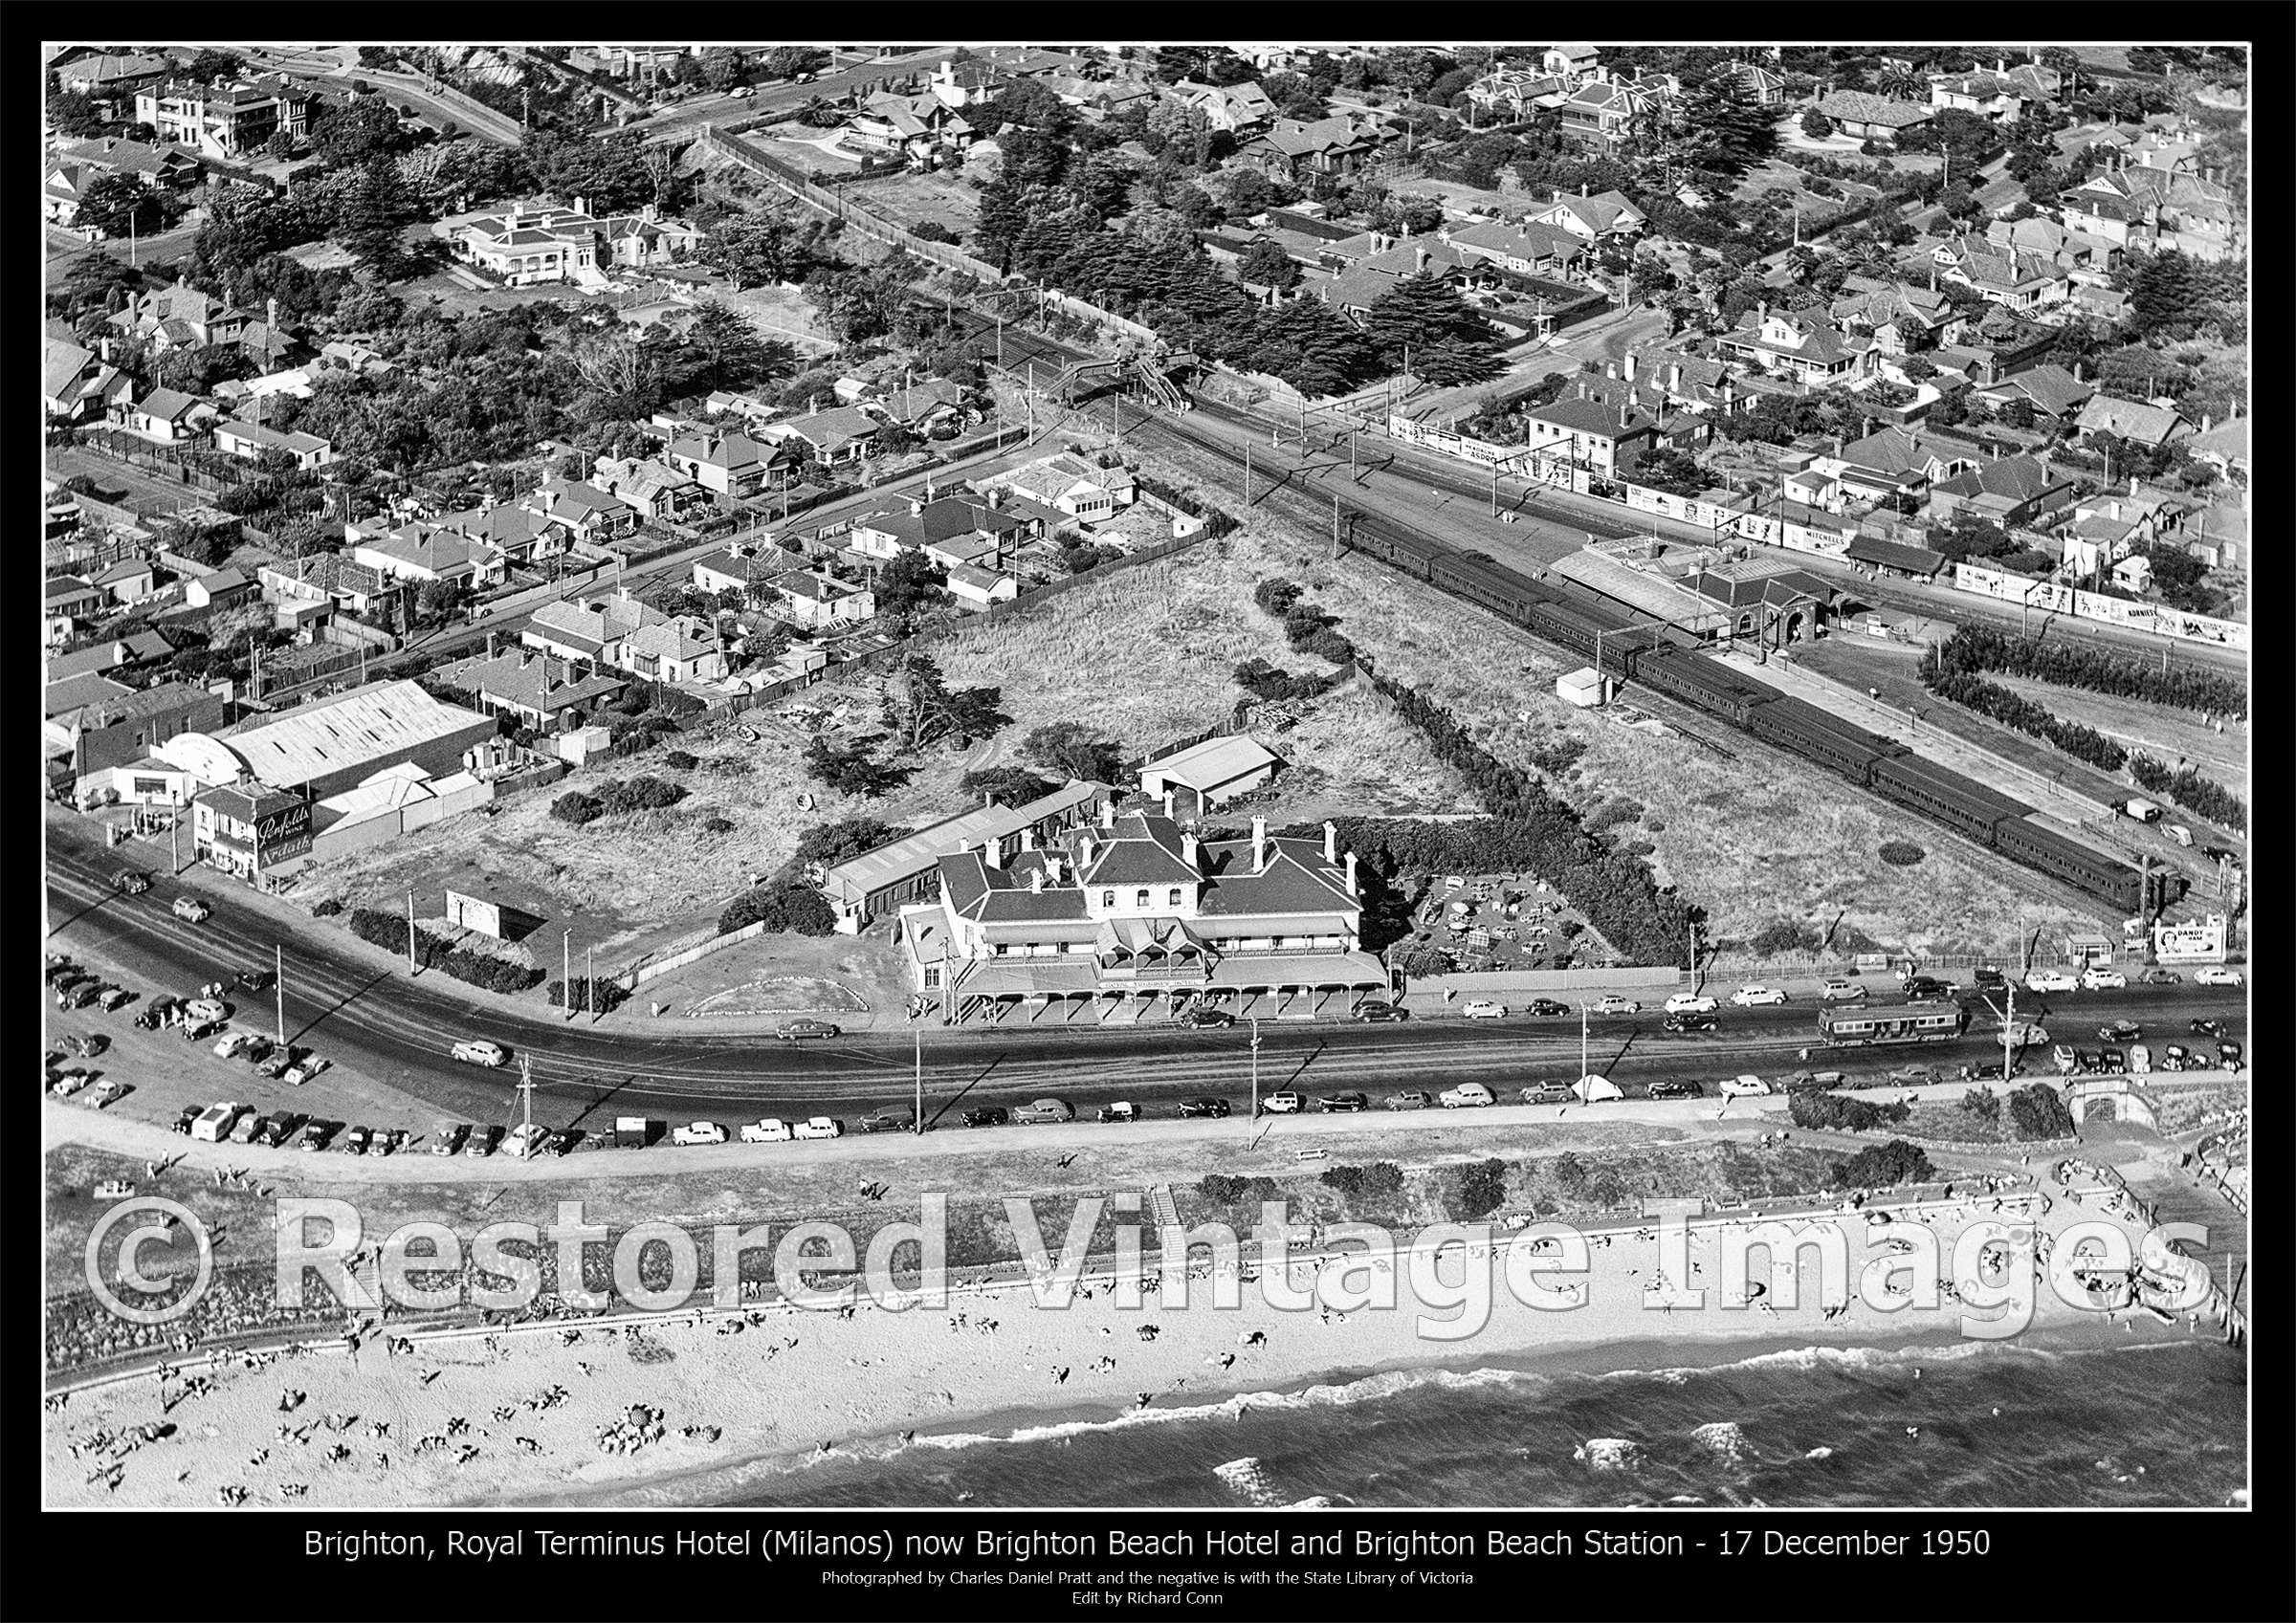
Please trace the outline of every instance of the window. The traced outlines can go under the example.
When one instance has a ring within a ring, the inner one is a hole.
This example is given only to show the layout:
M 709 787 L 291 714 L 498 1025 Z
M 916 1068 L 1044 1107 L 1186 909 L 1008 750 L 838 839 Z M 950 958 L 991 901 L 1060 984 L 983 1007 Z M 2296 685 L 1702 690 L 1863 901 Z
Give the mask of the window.
M 929 990 L 938 988 L 940 984 L 941 973 L 939 965 L 925 966 L 923 979 L 923 986 Z
M 1178 887 L 1172 887 L 1168 893 L 1168 907 L 1179 908 L 1181 904 L 1181 889 Z
M 1144 910 L 1150 906 L 1150 892 L 1146 888 L 1137 889 L 1135 907 Z
M 1114 908 L 1115 904 L 1115 892 L 1112 889 L 1104 889 L 1101 898 L 1101 905 L 1105 908 Z

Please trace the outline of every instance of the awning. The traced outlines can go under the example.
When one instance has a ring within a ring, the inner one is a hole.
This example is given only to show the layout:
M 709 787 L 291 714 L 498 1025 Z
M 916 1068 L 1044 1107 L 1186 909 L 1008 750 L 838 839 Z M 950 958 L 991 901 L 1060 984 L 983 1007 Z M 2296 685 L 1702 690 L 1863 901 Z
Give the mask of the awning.
M 1241 955 L 1224 960 L 1215 967 L 1209 982 L 1212 987 L 1234 989 L 1268 988 L 1383 987 L 1391 984 L 1386 967 L 1375 954 L 1356 953 L 1333 954 L 1268 955 Z
M 1087 962 L 1067 963 L 1046 962 L 994 962 L 980 966 L 955 983 L 954 990 L 963 996 L 1006 997 L 1092 994 L 1098 989 L 1096 965 Z

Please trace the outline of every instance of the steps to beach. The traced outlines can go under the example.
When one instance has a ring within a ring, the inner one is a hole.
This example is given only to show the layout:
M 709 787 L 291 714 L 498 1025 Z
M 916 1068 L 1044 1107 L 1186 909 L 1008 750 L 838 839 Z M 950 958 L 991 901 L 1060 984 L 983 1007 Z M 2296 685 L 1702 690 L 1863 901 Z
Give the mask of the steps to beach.
M 1180 1221 L 1170 1186 L 1160 1183 L 1150 1187 L 1146 1194 L 1148 1210 L 1158 1227 L 1178 1226 Z

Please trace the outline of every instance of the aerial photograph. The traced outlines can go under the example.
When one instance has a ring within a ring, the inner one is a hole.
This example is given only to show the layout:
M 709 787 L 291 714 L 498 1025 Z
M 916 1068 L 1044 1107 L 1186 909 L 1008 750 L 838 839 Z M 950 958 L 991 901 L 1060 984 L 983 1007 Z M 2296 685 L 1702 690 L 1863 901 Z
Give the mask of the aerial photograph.
M 2246 1508 L 2251 1474 L 2249 43 L 913 43 L 44 42 L 42 1497 L 55 1510 L 1831 1508 Z

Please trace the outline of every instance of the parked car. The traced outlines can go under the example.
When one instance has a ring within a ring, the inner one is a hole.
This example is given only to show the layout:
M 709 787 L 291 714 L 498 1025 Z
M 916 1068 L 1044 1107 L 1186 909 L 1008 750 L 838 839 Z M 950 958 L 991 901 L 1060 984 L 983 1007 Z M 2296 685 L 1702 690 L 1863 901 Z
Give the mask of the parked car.
M 2078 979 L 2082 990 L 2119 989 L 2125 988 L 2128 983 L 2126 975 L 2121 972 L 2092 967 L 2084 971 Z
M 2228 1069 L 2240 1069 L 2243 1064 L 2243 1049 L 2241 1043 L 2225 1039 L 2217 1044 L 2217 1053 L 2219 1064 Z
M 2160 1068 L 2172 1072 L 2180 1072 L 2188 1068 L 2192 1059 L 2190 1051 L 2181 1044 L 2167 1044 L 2164 1049 Z
M 2140 1023 L 2127 1020 L 2117 1020 L 2099 1028 L 2100 1040 L 2108 1043 L 2123 1044 L 2137 1041 L 2143 1036 L 2143 1029 Z M 2196 1021 L 2195 1029 L 2199 1030 L 2199 1024 Z
M 1358 1112 L 1366 1110 L 1369 1106 L 1368 1095 L 1358 1091 L 1348 1091 L 1321 1097 L 1318 1102 L 1319 1109 L 1327 1113 Z
M 1569 1102 L 1576 1096 L 1569 1085 L 1556 1081 L 1547 1081 L 1523 1087 L 1517 1096 L 1522 1104 L 1561 1104 Z
M 1261 1113 L 1297 1113 L 1304 1108 L 1304 1098 L 1295 1091 L 1282 1090 L 1264 1095 L 1260 1103 Z
M 92 981 L 81 983 L 58 998 L 61 1006 L 76 1011 L 95 1004 L 113 988 L 102 982 Z
M 440 1156 L 452 1156 L 459 1150 L 470 1130 L 467 1124 L 455 1123 L 441 1123 L 434 1129 L 430 1153 Z
M 49 1090 L 52 1095 L 58 1098 L 69 1097 L 89 1085 L 90 1079 L 83 1071 L 73 1069 L 62 1072 L 50 1086 Z
M 226 1059 L 235 1058 L 253 1040 L 249 1033 L 235 1032 L 225 1036 L 213 1045 L 212 1051 L 216 1057 Z
M 966 1128 L 980 1128 L 1005 1125 L 1009 1119 L 1009 1113 L 1005 1108 L 997 1107 L 982 1107 L 965 1111 L 961 1119 Z
M 220 1023 L 229 1018 L 231 1011 L 228 1005 L 210 996 L 188 1000 L 182 1005 L 186 1022 Z
M 2189 1029 L 2193 1034 L 2220 1039 L 2224 1034 L 2225 1029 L 2221 1022 L 2214 1019 L 2197 1018 L 2190 1020 Z
M 887 1109 L 875 1112 L 861 1119 L 858 1125 L 864 1133 L 873 1133 L 884 1131 L 906 1131 L 915 1126 L 915 1117 Z
M 1489 999 L 1470 999 L 1461 1009 L 1462 1018 L 1472 1020 L 1496 1020 L 1505 1018 L 1508 1012 L 1504 1004 Z
M 1671 1015 L 1689 1013 L 1712 1013 L 1719 1007 L 1718 1001 L 1710 995 L 1685 993 L 1678 993 L 1668 997 L 1664 1003 L 1664 1013 Z
M 1639 1001 L 1617 995 L 1607 995 L 1593 1004 L 1592 1013 L 1604 1015 L 1636 1014 L 1641 1012 L 1643 1006 Z
M 786 1122 L 773 1118 L 766 1118 L 757 1122 L 742 1125 L 740 1133 L 740 1141 L 747 1143 L 784 1142 L 791 1141 L 795 1135 Z
M 1175 1023 L 1182 1027 L 1192 1029 L 1216 1029 L 1231 1027 L 1235 1024 L 1235 1016 L 1224 1010 L 1198 1005 L 1190 1007 L 1182 1013 Z
M 148 874 L 130 868 L 123 868 L 114 873 L 113 884 L 120 892 L 127 894 L 141 894 L 150 889 L 152 881 Z
M 1652 1082 L 1648 1086 L 1647 1095 L 1654 1100 L 1703 1097 L 1703 1089 L 1697 1082 L 1689 1080 L 1663 1079 Z
M 1490 1107 L 1496 1101 L 1489 1088 L 1478 1083 L 1463 1083 L 1441 1092 L 1439 1102 L 1446 1108 Z
M 1049 1097 L 1036 1100 L 1017 1109 L 1013 1114 L 1017 1125 L 1046 1125 L 1069 1122 L 1074 1119 L 1074 1110 L 1066 1101 Z
M 155 1030 L 162 1026 L 178 1005 L 173 998 L 161 998 L 147 1003 L 133 1019 L 133 1022 L 139 1029 Z
M 490 1041 L 473 1040 L 456 1042 L 451 1050 L 452 1058 L 458 1062 L 498 1068 L 507 1059 L 507 1051 L 499 1044 Z
M 1725 1097 L 1743 1097 L 1768 1095 L 1772 1090 L 1768 1084 L 1756 1075 L 1743 1074 L 1720 1082 L 1718 1092 Z
M 2078 1068 L 2079 1058 L 2076 1050 L 2069 1045 L 2058 1044 L 2053 1047 L 2051 1053 L 2052 1061 L 2062 1074 L 2070 1074 Z
M 800 1019 L 785 1022 L 777 1029 L 776 1036 L 784 1041 L 816 1040 L 835 1039 L 841 1035 L 841 1027 L 828 1021 L 810 1019 Z
M 2073 976 L 2061 970 L 2037 970 L 2028 974 L 2025 978 L 2027 989 L 2035 994 L 2068 993 L 2078 990 L 2080 984 Z
M 321 1150 L 332 1136 L 338 1125 L 315 1120 L 306 1123 L 297 1138 L 296 1145 L 299 1151 L 310 1152 Z
M 2240 971 L 2226 967 L 2211 965 L 2198 970 L 2194 976 L 2194 984 L 2206 986 L 2238 988 L 2243 985 L 2243 976 Z
M 1953 983 L 1927 975 L 1916 975 L 1906 977 L 1901 984 L 1901 990 L 1908 1000 L 1922 1000 L 1950 997 L 1955 989 Z
M 1198 1097 L 1181 1101 L 1177 1110 L 1181 1118 L 1225 1118 L 1231 1114 L 1231 1106 L 1225 1099 L 1210 1097 Z
M 138 994 L 123 988 L 114 987 L 101 993 L 97 999 L 97 1004 L 104 1013 L 115 1012 L 136 998 Z
M 1097 1113 L 1097 1119 L 1104 1123 L 1130 1123 L 1138 1120 L 1140 1113 L 1131 1102 L 1117 1101 L 1101 1107 Z
M 2099 1052 L 2099 1069 L 2106 1074 L 2115 1074 L 2125 1072 L 2127 1068 L 2127 1060 L 2122 1050 L 2116 1047 L 2107 1046 Z
M 359 1155 L 364 1154 L 371 1130 L 364 1126 L 353 1125 L 346 1130 L 337 1146 L 338 1151 L 348 1154 Z
M 696 1121 L 673 1130 L 672 1138 L 673 1145 L 682 1146 L 718 1145 L 727 1142 L 728 1134 L 722 1125 L 709 1121 Z
M 1384 1108 L 1390 1110 L 1416 1109 L 1429 1108 L 1434 1105 L 1433 1097 L 1428 1091 L 1422 1089 L 1408 1089 L 1388 1096 L 1383 1102 Z
M 178 1116 L 170 1127 L 170 1130 L 181 1135 L 188 1136 L 192 1123 L 202 1111 L 203 1107 L 191 1105 L 183 1108 Z
M 2150 1049 L 2146 1045 L 2139 1044 L 2130 1046 L 2128 1056 L 2130 1074 L 2136 1075 L 2148 1074 L 2152 1068 Z
M 792 1130 L 794 1137 L 800 1140 L 821 1140 L 833 1139 L 843 1135 L 843 1124 L 836 1119 L 825 1116 L 815 1116 L 796 1124 Z
M 1864 984 L 1846 979 L 1835 978 L 1824 981 L 1821 989 L 1821 999 L 1827 1001 L 1846 1001 L 1867 997 L 1869 992 Z
M 1663 1032 L 1674 1034 L 1716 1031 L 1718 1027 L 1718 1017 L 1709 1013 L 1684 1013 L 1666 1016 L 1662 1026 Z
M 1351 1018 L 1358 1021 L 1368 1022 L 1384 1021 L 1400 1021 L 1408 1019 L 1408 1011 L 1401 1006 L 1384 1002 L 1370 1001 L 1357 1004 L 1351 1012 Z
M 188 895 L 181 895 L 176 898 L 172 905 L 171 910 L 176 917 L 191 923 L 204 923 L 211 914 L 212 909 L 201 899 Z
M 2182 976 L 2176 972 L 2156 967 L 2145 970 L 2139 976 L 2140 983 L 2150 985 L 2176 985 L 2182 983 Z
M 488 1124 L 481 1124 L 473 1127 L 464 1146 L 463 1153 L 466 1157 L 484 1158 L 491 1156 L 503 1134 L 504 1129 Z
M 1986 991 L 1996 991 L 2003 989 L 2007 984 L 2005 976 L 1998 968 L 1992 966 L 1981 966 L 1973 971 L 1973 982 L 1976 988 Z
M 1731 998 L 1733 1005 L 1744 1007 L 1781 1005 L 1788 1003 L 1788 996 L 1783 990 L 1756 984 L 1741 987 Z

